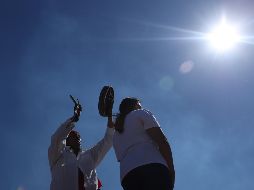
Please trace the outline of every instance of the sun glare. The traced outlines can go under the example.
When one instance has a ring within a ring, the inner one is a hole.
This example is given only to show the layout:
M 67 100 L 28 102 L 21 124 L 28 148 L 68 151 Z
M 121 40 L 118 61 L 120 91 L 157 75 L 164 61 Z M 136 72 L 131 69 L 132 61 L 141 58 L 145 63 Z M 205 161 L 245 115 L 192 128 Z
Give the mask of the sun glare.
M 239 42 L 240 38 L 240 36 L 234 26 L 228 24 L 224 18 L 221 23 L 216 27 L 215 28 L 212 32 L 208 34 L 208 39 L 211 43 L 212 46 L 217 50 L 221 52 L 223 52 L 230 49 L 234 47 L 237 42 Z

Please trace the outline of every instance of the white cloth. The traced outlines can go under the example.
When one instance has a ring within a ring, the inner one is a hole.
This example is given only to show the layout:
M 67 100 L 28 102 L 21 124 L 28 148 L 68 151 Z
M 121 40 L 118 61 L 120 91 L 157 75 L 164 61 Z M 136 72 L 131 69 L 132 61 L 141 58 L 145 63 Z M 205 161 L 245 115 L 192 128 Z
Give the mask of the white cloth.
M 62 124 L 52 136 L 51 139 L 51 143 L 48 150 L 48 156 L 52 179 L 51 181 L 50 188 L 52 190 L 78 190 L 78 169 L 79 167 L 84 174 L 84 181 L 86 190 L 96 190 L 98 186 L 97 174 L 95 169 L 104 157 L 112 145 L 112 138 L 114 133 L 114 129 L 107 128 L 104 138 L 95 145 L 95 146 L 88 150 L 83 150 L 76 156 L 69 147 L 65 145 L 65 140 L 70 132 L 74 127 L 74 123 L 68 120 Z
M 135 168 L 139 166 L 152 163 L 161 163 L 167 166 L 166 162 L 160 153 L 156 144 L 155 144 L 147 133 L 146 130 L 153 127 L 160 127 L 159 123 L 150 111 L 143 109 L 139 109 L 131 112 L 126 116 L 124 123 L 124 129 L 123 133 L 119 133 L 116 131 L 113 138 L 113 146 L 117 159 L 120 163 L 120 176 L 121 182 L 125 175 L 130 171 Z

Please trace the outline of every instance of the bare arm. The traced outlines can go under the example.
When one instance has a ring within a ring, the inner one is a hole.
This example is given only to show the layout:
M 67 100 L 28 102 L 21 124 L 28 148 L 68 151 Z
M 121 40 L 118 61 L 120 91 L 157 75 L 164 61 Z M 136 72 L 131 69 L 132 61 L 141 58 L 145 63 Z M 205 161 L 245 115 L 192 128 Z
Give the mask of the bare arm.
M 89 150 L 91 157 L 91 159 L 93 163 L 93 165 L 92 169 L 95 169 L 99 164 L 105 156 L 106 154 L 112 146 L 112 143 L 114 131 L 114 124 L 111 116 L 108 117 L 107 129 L 103 139 L 98 142 L 95 146 L 88 150 L 87 149 L 87 153 Z
M 114 128 L 114 124 L 112 116 L 113 115 L 109 116 L 108 115 L 108 119 L 107 126 L 110 128 Z
M 151 138 L 158 146 L 159 150 L 161 154 L 165 160 L 168 166 L 170 177 L 171 185 L 172 189 L 173 189 L 175 181 L 175 172 L 174 168 L 173 159 L 171 148 L 166 137 L 165 136 L 162 131 L 161 128 L 157 127 L 151 127 L 153 128 L 146 129 L 146 131 Z

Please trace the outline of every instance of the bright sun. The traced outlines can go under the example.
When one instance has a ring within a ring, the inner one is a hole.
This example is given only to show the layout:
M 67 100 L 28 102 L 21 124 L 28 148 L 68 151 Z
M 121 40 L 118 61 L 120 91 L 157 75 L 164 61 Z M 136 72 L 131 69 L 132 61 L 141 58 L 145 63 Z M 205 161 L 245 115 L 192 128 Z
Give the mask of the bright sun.
M 215 27 L 213 31 L 207 35 L 207 37 L 213 47 L 220 52 L 223 52 L 232 48 L 233 48 L 236 43 L 239 42 L 240 38 L 240 36 L 234 26 L 228 24 L 225 19 L 222 19 L 221 23 L 216 27 Z

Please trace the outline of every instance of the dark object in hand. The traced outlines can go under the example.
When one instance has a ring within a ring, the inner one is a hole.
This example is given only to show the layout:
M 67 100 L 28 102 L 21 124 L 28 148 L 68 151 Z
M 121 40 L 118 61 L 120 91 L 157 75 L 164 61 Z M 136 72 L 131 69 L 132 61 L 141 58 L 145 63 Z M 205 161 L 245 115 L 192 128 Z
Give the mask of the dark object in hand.
M 74 103 L 74 112 L 73 121 L 76 122 L 79 120 L 80 113 L 82 112 L 82 108 L 81 103 L 80 105 L 78 98 L 76 101 L 72 95 L 70 95 L 70 97 Z
M 112 86 L 104 86 L 101 91 L 100 93 L 98 105 L 99 114 L 104 117 L 112 116 L 112 112 L 114 101 L 114 90 Z

